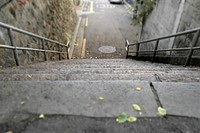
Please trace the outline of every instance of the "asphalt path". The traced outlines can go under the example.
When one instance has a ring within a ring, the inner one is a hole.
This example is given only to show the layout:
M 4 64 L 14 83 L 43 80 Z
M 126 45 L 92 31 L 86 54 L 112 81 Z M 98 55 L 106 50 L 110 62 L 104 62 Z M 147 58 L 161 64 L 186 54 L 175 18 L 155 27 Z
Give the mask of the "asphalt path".
M 138 36 L 137 35 L 139 34 L 140 30 L 139 26 L 134 26 L 132 23 L 132 16 L 129 12 L 128 9 L 125 4 L 112 4 L 107 0 L 92 0 L 87 2 L 85 6 L 87 10 L 83 11 L 83 15 L 85 19 L 85 27 L 86 25 L 83 44 L 82 51 L 84 57 L 89 58 L 124 58 L 125 56 L 125 39 L 127 39 L 131 42 L 137 41 Z M 110 50 L 109 47 L 104 49 L 104 47 L 100 52 L 99 48 L 103 46 L 110 46 Z M 111 52 L 113 48 L 114 50 L 110 53 L 106 53 L 111 50 Z

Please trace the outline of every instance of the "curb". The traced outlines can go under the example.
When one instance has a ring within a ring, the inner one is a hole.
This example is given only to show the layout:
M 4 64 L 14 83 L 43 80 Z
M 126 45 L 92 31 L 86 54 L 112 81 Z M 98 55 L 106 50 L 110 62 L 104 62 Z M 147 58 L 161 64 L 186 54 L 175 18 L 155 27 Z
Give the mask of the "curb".
M 72 41 L 71 45 L 69 49 L 69 59 L 71 59 L 74 49 L 75 41 L 76 41 L 78 32 L 80 28 L 81 20 L 82 22 L 82 17 L 79 17 L 78 22 L 75 29 Z
M 75 42 L 77 38 L 77 35 L 80 28 L 80 25 L 82 21 L 82 17 L 83 16 L 79 15 L 78 21 L 76 26 L 74 32 L 72 39 L 70 48 L 69 49 L 69 59 L 71 59 L 73 54 Z M 85 6 L 85 2 L 84 1 L 80 2 L 82 3 L 81 9 L 82 8 Z

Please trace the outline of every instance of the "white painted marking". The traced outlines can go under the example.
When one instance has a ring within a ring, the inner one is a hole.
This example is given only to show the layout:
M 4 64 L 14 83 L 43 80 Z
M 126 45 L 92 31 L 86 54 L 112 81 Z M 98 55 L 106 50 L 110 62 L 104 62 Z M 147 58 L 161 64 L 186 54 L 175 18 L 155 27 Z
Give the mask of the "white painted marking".
M 94 3 L 107 3 L 109 1 L 107 0 L 98 0 Z
M 102 8 L 100 9 L 105 8 L 115 8 L 115 5 L 105 4 L 97 4 L 96 7 L 98 8 Z

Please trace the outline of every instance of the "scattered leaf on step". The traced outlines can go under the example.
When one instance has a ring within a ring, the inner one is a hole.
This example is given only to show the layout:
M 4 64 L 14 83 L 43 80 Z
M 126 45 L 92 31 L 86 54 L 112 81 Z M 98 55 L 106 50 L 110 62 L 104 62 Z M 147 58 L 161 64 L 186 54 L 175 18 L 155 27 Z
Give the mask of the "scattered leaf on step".
M 3 66 L 0 66 L 0 68 L 3 68 Z
M 20 104 L 23 105 L 27 102 L 25 101 L 21 101 Z
M 158 110 L 157 115 L 161 117 L 162 117 L 166 116 L 167 112 L 166 109 L 162 108 L 163 107 L 158 107 L 158 108 L 157 112 Z
M 43 119 L 45 118 L 44 114 L 40 114 L 38 118 Z
M 136 122 L 137 120 L 137 118 L 133 116 L 129 116 L 131 117 L 128 117 L 127 121 L 130 122 Z
M 116 122 L 121 123 L 123 123 L 127 121 L 128 117 L 129 116 L 125 113 L 121 113 L 116 119 Z
M 12 68 L 16 68 L 16 66 L 12 66 Z
M 139 87 L 137 87 L 136 86 L 135 90 L 139 91 L 143 89 Z
M 26 75 L 30 78 L 32 78 L 32 75 L 28 74 Z
M 104 101 L 104 97 L 100 96 L 98 99 L 101 101 Z
M 134 110 L 139 111 L 141 111 L 141 109 L 139 105 L 135 104 L 132 105 Z
M 8 133 L 14 133 L 11 131 L 7 131 L 9 132 L 5 132 Z

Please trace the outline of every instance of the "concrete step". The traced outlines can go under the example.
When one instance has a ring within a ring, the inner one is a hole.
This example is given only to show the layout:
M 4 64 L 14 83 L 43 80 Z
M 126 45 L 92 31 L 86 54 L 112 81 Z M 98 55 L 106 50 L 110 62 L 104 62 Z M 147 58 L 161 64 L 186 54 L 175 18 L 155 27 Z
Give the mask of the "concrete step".
M 200 108 L 199 104 L 200 98 L 200 83 L 172 83 L 166 82 L 164 83 L 154 82 L 151 84 L 147 81 L 117 80 L 113 81 L 105 80 L 99 81 L 5 81 L 0 81 L 0 98 L 1 96 L 0 105 L 0 122 L 4 122 L 9 120 L 11 114 L 15 113 L 17 111 L 18 113 L 23 112 L 27 112 L 37 114 L 56 114 L 79 115 L 99 117 L 115 117 L 121 113 L 124 112 L 131 116 L 142 117 L 157 117 L 157 107 L 161 105 L 167 109 L 167 114 L 200 118 Z M 142 110 L 142 114 L 140 114 L 132 108 L 132 104 L 138 104 Z M 140 87 L 143 89 L 140 91 L 135 90 L 136 87 Z M 99 100 L 99 97 L 103 97 L 105 100 Z
M 152 66 L 159 65 L 158 63 L 152 63 L 140 61 L 130 60 L 126 59 L 128 60 L 122 59 L 124 60 L 120 59 L 103 59 L 105 60 L 99 59 L 94 60 L 84 59 L 77 59 L 75 60 L 68 60 L 53 62 L 48 62 L 38 63 L 31 65 L 32 67 L 37 66 L 50 66 L 48 67 L 55 66 L 77 66 L 82 65 L 80 66 L 89 65 L 99 65 L 99 66 L 103 65 L 103 66 L 107 65 L 112 66 L 116 65 L 119 66 L 117 65 L 128 66 L 136 66 L 141 65 L 139 66 L 143 65 L 148 64 L 147 66 L 151 66 L 152 64 Z M 162 63 L 161 65 L 163 65 Z M 168 64 L 167 66 L 169 66 Z
M 56 74 L 56 73 L 59 74 L 65 73 L 65 74 L 69 73 L 90 74 L 116 74 L 131 73 L 144 72 L 166 72 L 166 73 L 171 71 L 176 72 L 192 72 L 194 71 L 178 70 L 173 70 L 162 68 L 145 68 L 147 69 L 139 68 L 80 68 L 62 69 L 58 69 L 54 68 L 50 69 L 42 69 L 38 70 L 32 69 L 27 68 L 29 69 L 15 69 L 11 71 L 9 70 L 0 71 L 0 74 L 28 74 L 26 73 L 33 74 L 48 74 L 50 72 Z
M 165 73 L 167 72 L 162 72 L 140 71 L 141 72 L 129 73 L 106 73 L 100 74 L 102 73 L 68 73 L 54 73 L 34 74 L 0 74 L 0 80 L 3 81 L 10 81 L 14 80 L 21 81 L 19 80 L 28 81 L 28 80 L 32 81 L 51 80 L 51 81 L 58 80 L 132 80 L 151 81 L 170 82 L 200 82 L 200 78 L 199 73 L 187 73 L 183 71 L 182 73 L 178 72 L 177 73 L 173 72 Z
M 91 60 L 86 59 L 84 60 L 73 60 L 53 62 L 48 62 L 40 63 L 28 66 L 22 66 L 14 68 L 4 68 L 0 69 L 0 80 L 4 81 L 9 80 L 137 80 L 158 81 L 173 81 L 190 82 L 188 81 L 199 82 L 200 80 L 200 68 L 196 67 L 188 67 L 176 66 L 161 64 L 138 61 L 117 59 Z

